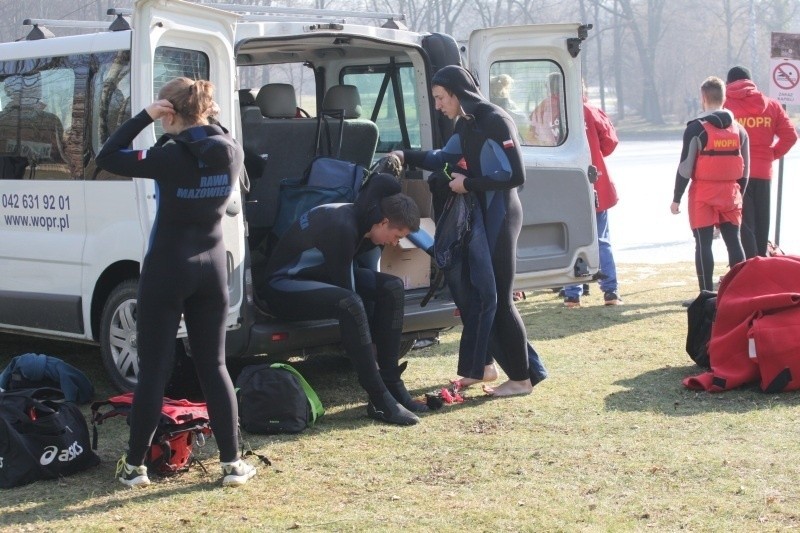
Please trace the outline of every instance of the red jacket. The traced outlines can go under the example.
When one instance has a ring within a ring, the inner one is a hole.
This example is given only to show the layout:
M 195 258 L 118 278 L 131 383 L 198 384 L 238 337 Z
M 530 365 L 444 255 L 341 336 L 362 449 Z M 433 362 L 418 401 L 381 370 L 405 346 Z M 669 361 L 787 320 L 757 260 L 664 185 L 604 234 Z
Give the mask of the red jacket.
M 591 105 L 584 99 L 584 113 L 586 133 L 591 153 L 591 160 L 597 171 L 597 179 L 594 185 L 598 198 L 597 212 L 602 212 L 616 205 L 618 201 L 618 195 L 614 184 L 609 175 L 605 164 L 604 157 L 609 156 L 615 149 L 618 143 L 617 134 L 608 116 L 600 109 Z
M 717 297 L 717 309 L 708 346 L 711 372 L 683 379 L 683 383 L 687 388 L 715 392 L 723 391 L 761 380 L 762 389 L 769 392 L 798 389 L 800 383 L 800 315 L 800 257 L 794 256 L 753 257 L 735 265 L 723 279 Z
M 786 112 L 778 102 L 762 94 L 751 80 L 744 79 L 727 84 L 725 107 L 733 113 L 736 119 L 746 130 L 749 136 L 750 152 L 750 179 L 772 179 L 772 163 L 786 154 L 798 139 L 798 135 Z

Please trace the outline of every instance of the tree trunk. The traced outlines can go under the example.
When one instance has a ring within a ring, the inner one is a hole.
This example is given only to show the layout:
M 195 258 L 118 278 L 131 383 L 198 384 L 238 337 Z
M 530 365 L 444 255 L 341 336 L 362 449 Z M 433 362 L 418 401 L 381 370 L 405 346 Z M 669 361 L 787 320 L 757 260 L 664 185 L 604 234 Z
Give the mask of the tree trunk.
M 618 0 L 620 6 L 632 34 L 640 64 L 642 80 L 642 99 L 641 112 L 644 119 L 654 124 L 664 124 L 656 81 L 656 68 L 655 61 L 658 41 L 660 37 L 661 27 L 661 21 L 664 5 L 664 0 L 648 0 L 646 17 L 647 27 L 647 35 L 643 34 L 638 23 L 640 19 L 635 16 L 631 0 Z

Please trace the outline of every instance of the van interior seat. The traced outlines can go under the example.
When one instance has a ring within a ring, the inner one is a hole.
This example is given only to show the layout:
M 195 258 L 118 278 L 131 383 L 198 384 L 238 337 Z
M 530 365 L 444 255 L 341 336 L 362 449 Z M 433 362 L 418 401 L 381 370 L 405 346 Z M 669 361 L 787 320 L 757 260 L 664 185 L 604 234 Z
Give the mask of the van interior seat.
M 313 158 L 316 126 L 316 119 L 295 118 L 297 111 L 295 89 L 291 84 L 272 83 L 262 86 L 255 98 L 255 106 L 241 107 L 243 143 L 247 160 L 256 161 L 260 171 L 248 170 L 251 180 L 251 189 L 248 198 L 248 222 L 252 228 L 270 228 L 273 224 L 277 211 L 281 179 L 300 177 Z M 257 164 L 251 164 L 250 168 L 255 168 Z
M 343 84 L 332 86 L 327 90 L 323 100 L 323 110 L 342 110 L 344 118 L 340 158 L 356 163 L 368 168 L 372 165 L 379 134 L 377 125 L 372 121 L 365 119 L 361 119 L 362 109 L 360 95 L 356 86 Z M 329 128 L 331 137 L 330 142 L 334 152 L 339 141 L 337 129 L 332 122 Z M 324 135 L 320 144 L 325 145 Z

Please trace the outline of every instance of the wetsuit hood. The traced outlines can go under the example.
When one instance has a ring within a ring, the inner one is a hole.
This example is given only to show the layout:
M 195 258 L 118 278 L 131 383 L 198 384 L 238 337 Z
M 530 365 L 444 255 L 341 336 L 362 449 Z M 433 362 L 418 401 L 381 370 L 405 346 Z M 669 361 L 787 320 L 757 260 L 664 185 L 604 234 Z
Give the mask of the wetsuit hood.
M 371 229 L 373 225 L 380 222 L 384 217 L 380 207 L 380 202 L 384 198 L 401 192 L 401 187 L 399 181 L 393 176 L 386 174 L 376 174 L 371 176 L 359 193 L 354 203 L 356 213 L 358 222 L 358 229 L 361 235 L 366 234 Z
M 443 87 L 453 93 L 458 98 L 462 108 L 467 114 L 475 115 L 481 104 L 486 104 L 491 105 L 481 93 L 477 86 L 473 77 L 467 70 L 459 66 L 451 65 L 442 68 L 435 74 L 432 80 L 432 85 L 437 85 Z
M 220 125 L 212 124 L 208 125 L 191 127 L 172 137 L 174 141 L 179 142 L 188 148 L 192 155 L 209 167 L 216 168 L 226 167 L 236 160 L 236 155 L 239 151 L 228 131 Z

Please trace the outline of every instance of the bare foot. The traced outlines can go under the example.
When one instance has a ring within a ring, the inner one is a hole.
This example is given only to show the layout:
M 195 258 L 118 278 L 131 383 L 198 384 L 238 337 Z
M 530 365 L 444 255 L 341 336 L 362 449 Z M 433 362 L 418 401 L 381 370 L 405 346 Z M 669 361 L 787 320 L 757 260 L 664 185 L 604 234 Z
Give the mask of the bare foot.
M 522 395 L 527 395 L 531 393 L 533 388 L 529 379 L 519 381 L 515 381 L 509 380 L 496 387 L 483 386 L 483 389 L 486 394 L 495 397 L 500 397 Z
M 463 378 L 461 377 L 450 380 L 451 384 L 456 385 L 462 389 L 481 382 L 494 382 L 498 377 L 498 372 L 494 363 L 485 366 L 483 377 L 482 379 L 472 378 Z

